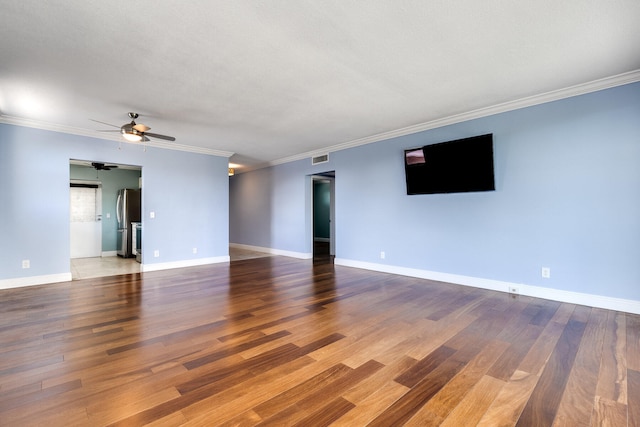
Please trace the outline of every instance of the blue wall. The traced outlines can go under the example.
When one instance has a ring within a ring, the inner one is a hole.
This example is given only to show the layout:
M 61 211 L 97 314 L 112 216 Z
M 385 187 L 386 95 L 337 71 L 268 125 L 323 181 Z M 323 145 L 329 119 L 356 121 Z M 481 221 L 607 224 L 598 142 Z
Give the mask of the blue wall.
M 332 153 L 328 164 L 313 167 L 307 159 L 235 176 L 231 183 L 231 200 L 245 200 L 251 207 L 236 202 L 231 205 L 231 242 L 303 253 L 310 252 L 309 231 L 309 175 L 327 170 L 336 170 L 336 258 L 437 272 L 638 301 L 640 297 L 640 83 L 628 85 L 500 114 Z M 496 192 L 406 196 L 402 155 L 403 149 L 487 133 L 494 133 Z M 540 278 L 542 266 L 551 268 L 551 279 Z M 259 194 L 259 200 L 249 201 L 249 194 Z M 380 251 L 386 252 L 386 259 L 380 259 Z
M 70 273 L 69 199 L 70 159 L 79 159 L 113 163 L 140 165 L 143 169 L 143 265 L 182 262 L 228 256 L 228 158 L 148 147 L 146 153 L 140 145 L 123 144 L 120 151 L 116 142 L 4 124 L 0 124 L 0 246 L 0 280 Z M 21 260 L 31 260 L 31 269 L 21 269 Z M 159 250 L 161 257 L 153 258 L 153 250 Z M 155 211 L 155 219 L 149 219 L 149 211 Z M 193 246 L 198 248 L 198 254 L 191 253 Z

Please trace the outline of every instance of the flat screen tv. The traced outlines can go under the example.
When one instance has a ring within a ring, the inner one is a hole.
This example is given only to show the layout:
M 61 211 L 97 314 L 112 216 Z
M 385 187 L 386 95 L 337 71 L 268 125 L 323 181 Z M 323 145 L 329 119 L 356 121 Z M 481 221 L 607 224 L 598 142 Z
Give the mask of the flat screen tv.
M 407 195 L 491 191 L 495 190 L 494 173 L 493 142 L 493 134 L 478 136 L 428 145 L 418 148 L 404 150 L 406 182 Z

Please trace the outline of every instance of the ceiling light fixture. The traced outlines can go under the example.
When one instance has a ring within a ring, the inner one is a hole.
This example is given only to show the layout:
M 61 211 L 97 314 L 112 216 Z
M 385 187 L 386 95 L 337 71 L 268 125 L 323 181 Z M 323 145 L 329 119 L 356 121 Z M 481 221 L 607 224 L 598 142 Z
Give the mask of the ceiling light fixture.
M 140 142 L 142 139 L 142 135 L 138 134 L 135 130 L 131 133 L 127 132 L 123 129 L 122 134 L 125 139 L 130 142 Z

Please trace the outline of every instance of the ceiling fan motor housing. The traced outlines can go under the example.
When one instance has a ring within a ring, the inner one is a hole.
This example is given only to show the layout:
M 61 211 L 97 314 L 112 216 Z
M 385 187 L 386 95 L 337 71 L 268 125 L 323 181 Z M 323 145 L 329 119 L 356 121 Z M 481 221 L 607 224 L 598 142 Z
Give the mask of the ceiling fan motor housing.
M 136 124 L 132 121 L 131 123 L 126 124 L 121 127 L 121 132 L 124 136 L 124 134 L 134 135 L 138 135 L 142 136 L 143 132 L 141 132 L 134 128 Z

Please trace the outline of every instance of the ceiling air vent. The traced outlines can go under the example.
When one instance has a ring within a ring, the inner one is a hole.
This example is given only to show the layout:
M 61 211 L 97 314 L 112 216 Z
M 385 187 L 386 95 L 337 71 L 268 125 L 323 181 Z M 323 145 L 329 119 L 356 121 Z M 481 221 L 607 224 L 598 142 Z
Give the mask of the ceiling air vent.
M 325 154 L 313 157 L 312 158 L 312 165 L 315 165 L 328 162 L 329 158 L 329 156 L 328 154 Z

